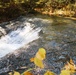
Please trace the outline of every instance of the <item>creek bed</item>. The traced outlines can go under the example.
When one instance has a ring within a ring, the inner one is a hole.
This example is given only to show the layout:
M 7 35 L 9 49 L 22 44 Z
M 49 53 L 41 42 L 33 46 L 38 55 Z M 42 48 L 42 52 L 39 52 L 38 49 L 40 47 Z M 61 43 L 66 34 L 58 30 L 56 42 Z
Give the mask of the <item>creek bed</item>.
M 19 68 L 24 66 L 28 67 L 32 67 L 35 65 L 28 60 L 35 55 L 38 50 L 38 49 L 42 47 L 46 49 L 47 55 L 46 53 L 46 58 L 44 62 L 45 64 L 45 68 L 46 70 L 49 69 L 54 72 L 58 74 L 59 74 L 64 65 L 67 61 L 69 61 L 70 58 L 73 59 L 73 60 L 76 65 L 76 21 L 74 20 L 61 17 L 51 16 L 50 17 L 46 15 L 47 16 L 41 15 L 37 15 L 35 16 L 31 16 L 23 17 L 25 16 L 20 17 L 15 20 L 11 21 L 7 23 L 1 24 L 0 26 L 4 29 L 6 33 L 5 35 L 9 33 L 11 31 L 15 30 L 20 27 L 24 27 L 23 23 L 24 21 L 34 25 L 34 28 L 36 28 L 40 27 L 41 29 L 41 31 L 39 33 L 39 39 L 37 39 L 31 42 L 28 43 L 30 44 L 25 45 L 13 52 L 8 54 L 5 56 L 1 58 L 0 59 L 0 74 L 2 75 L 4 73 L 5 73 L 4 75 L 7 75 L 7 72 L 14 70 L 18 70 Z M 40 72 L 40 75 L 43 75 L 42 70 L 38 72 Z M 38 74 L 37 73 L 37 69 L 34 73 L 35 73 L 34 75 Z

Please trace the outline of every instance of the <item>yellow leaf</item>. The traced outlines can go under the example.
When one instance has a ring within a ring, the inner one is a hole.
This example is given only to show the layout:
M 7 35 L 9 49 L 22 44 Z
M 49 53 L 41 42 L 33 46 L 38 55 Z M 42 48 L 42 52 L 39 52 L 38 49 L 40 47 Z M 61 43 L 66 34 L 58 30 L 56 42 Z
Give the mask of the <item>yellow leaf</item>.
M 46 52 L 44 48 L 40 48 L 36 54 L 35 57 L 30 59 L 31 62 L 34 62 L 35 65 L 41 68 L 45 68 L 44 67 L 42 60 L 46 58 L 45 57 Z
M 64 67 L 65 70 L 70 70 L 70 68 L 67 63 Z
M 15 71 L 13 72 L 15 73 L 10 72 L 9 75 L 20 75 L 20 73 Z
M 48 71 L 43 75 L 55 75 L 53 72 L 49 71 Z
M 64 68 L 67 70 L 69 70 L 74 73 L 76 69 L 76 68 L 75 64 L 74 64 L 72 59 L 71 58 L 69 63 L 68 61 Z
M 44 68 L 43 62 L 37 58 L 35 56 L 34 61 L 35 65 L 41 68 Z
M 60 75 L 70 75 L 72 73 L 68 70 L 62 70 Z
M 75 65 L 72 59 L 70 59 L 70 64 Z
M 30 61 L 33 62 L 34 62 L 34 57 L 30 58 Z
M 35 57 L 41 60 L 45 59 L 45 54 L 41 54 L 38 52 L 37 52 Z
M 20 75 L 20 73 L 15 71 L 14 70 L 14 74 L 12 75 Z
M 33 75 L 31 72 L 25 71 L 23 75 Z
M 40 48 L 38 52 L 37 52 L 35 57 L 41 60 L 45 59 L 45 56 L 46 52 L 44 48 Z
M 70 70 L 75 70 L 74 67 L 74 65 L 73 65 L 68 62 L 67 61 L 69 68 L 70 66 Z
M 12 75 L 12 72 L 7 73 L 10 75 Z
M 44 48 L 39 48 L 39 51 L 37 51 L 41 54 L 46 54 L 46 52 Z

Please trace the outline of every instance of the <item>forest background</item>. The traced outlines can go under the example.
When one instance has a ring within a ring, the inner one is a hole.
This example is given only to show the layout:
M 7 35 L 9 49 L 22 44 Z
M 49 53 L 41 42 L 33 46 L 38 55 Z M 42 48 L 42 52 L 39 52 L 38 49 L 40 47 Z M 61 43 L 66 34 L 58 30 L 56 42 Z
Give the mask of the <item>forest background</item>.
M 76 9 L 75 11 L 76 7 L 76 0 L 0 0 L 0 22 L 6 21 L 12 19 L 13 19 L 21 15 L 31 14 L 35 14 L 39 13 L 49 15 L 65 16 L 70 17 L 76 17 Z

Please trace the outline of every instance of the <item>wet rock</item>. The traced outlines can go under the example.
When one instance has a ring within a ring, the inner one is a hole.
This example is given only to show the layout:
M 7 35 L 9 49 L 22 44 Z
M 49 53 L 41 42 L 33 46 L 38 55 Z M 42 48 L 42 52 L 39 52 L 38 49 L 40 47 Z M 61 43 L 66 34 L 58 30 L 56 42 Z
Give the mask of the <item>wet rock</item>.
M 45 48 L 48 49 L 55 49 L 60 50 L 61 48 L 60 49 L 60 44 L 58 43 L 54 40 L 51 41 L 45 44 Z
M 6 35 L 6 33 L 5 29 L 0 26 L 0 37 Z
M 66 55 L 63 55 L 59 56 L 59 57 L 57 61 L 62 61 L 64 63 L 70 60 L 70 56 Z
M 7 67 L 8 68 L 4 68 L 0 69 L 0 75 L 5 73 L 9 72 L 9 68 Z

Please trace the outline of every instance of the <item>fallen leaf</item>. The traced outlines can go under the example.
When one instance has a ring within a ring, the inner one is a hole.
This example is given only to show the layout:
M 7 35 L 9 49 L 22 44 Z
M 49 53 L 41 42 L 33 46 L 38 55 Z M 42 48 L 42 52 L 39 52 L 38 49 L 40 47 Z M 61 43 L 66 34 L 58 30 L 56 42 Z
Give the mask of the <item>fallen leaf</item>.
M 68 70 L 62 70 L 60 74 L 61 75 L 71 75 L 71 72 Z
M 42 60 L 46 58 L 45 57 L 46 52 L 44 48 L 39 48 L 38 52 L 36 53 L 35 57 L 30 59 L 31 62 L 34 62 L 35 65 L 41 68 L 45 68 L 44 67 Z
M 75 65 L 72 59 L 70 59 L 70 64 Z
M 31 72 L 25 71 L 23 75 L 33 75 Z
M 69 63 L 68 61 L 67 63 L 64 67 L 65 70 L 69 70 L 74 73 L 76 69 L 76 67 L 72 59 L 71 58 Z
M 12 75 L 12 72 L 7 73 L 10 75 Z
M 46 52 L 44 48 L 40 48 L 38 52 L 37 52 L 35 57 L 41 60 L 45 59 Z
M 50 71 L 45 71 L 47 72 L 43 75 L 56 75 L 54 73 Z
M 10 71 L 9 75 L 20 75 L 20 73 L 16 71 L 13 72 L 15 73 L 11 72 Z
M 46 52 L 44 48 L 39 48 L 39 51 L 37 51 L 43 54 L 46 54 Z
M 34 57 L 30 58 L 30 61 L 33 62 L 34 62 Z
M 43 62 L 39 59 L 35 57 L 34 60 L 35 65 L 41 68 L 44 68 Z

